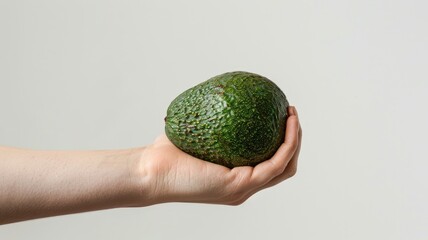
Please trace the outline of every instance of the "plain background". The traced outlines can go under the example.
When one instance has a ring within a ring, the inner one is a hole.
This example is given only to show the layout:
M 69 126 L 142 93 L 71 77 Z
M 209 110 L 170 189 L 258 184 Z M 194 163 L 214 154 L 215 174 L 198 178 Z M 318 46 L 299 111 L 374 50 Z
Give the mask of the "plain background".
M 428 2 L 415 0 L 239 1 L 110 1 L 93 0 L 59 1 L 54 0 L 26 1 L 0 0 L 0 145 L 43 149 L 111 149 L 147 145 L 163 131 L 166 109 L 173 98 L 183 91 L 213 76 L 227 71 L 242 70 L 259 73 L 276 82 L 299 111 L 304 132 L 304 138 L 298 172 L 295 177 L 273 188 L 260 192 L 239 207 L 172 203 L 137 209 L 118 209 L 51 218 L 0 226 L 0 239 L 305 239 L 428 239 L 428 211 L 427 97 L 428 83 Z

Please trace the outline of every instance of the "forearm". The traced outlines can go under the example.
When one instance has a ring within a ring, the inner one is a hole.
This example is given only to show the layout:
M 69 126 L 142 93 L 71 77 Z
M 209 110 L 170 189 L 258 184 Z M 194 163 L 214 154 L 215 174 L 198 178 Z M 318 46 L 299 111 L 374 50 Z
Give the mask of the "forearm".
M 51 216 L 112 208 L 131 206 L 141 197 L 141 178 L 138 174 L 138 162 L 143 148 L 123 150 L 93 151 L 40 151 L 0 147 L 0 224 Z

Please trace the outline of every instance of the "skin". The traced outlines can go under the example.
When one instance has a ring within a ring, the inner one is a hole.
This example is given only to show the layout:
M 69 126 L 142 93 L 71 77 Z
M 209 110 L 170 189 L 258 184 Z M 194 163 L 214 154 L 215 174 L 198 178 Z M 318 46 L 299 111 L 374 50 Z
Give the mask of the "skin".
M 231 169 L 195 158 L 183 152 L 174 146 L 165 135 L 158 137 L 153 144 L 145 147 L 120 150 L 86 151 L 43 151 L 4 147 L 0 147 L 0 224 L 4 224 L 45 217 L 123 207 L 140 207 L 169 202 L 187 202 L 232 205 L 239 205 L 260 190 L 273 186 L 293 176 L 296 172 L 302 137 L 302 133 L 296 109 L 290 106 L 287 111 L 291 116 L 287 119 L 285 140 L 272 158 L 253 167 L 245 166 Z

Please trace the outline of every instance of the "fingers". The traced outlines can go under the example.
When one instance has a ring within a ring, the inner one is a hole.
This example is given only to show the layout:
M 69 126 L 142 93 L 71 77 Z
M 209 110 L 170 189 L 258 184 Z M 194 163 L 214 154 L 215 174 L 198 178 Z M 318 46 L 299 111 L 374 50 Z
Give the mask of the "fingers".
M 259 191 L 273 186 L 291 177 L 296 173 L 298 160 L 301 147 L 302 137 L 302 129 L 299 125 L 298 142 L 298 146 L 292 158 L 288 163 L 284 171 L 279 175 L 275 177 L 264 185 L 256 187 L 252 189 L 245 194 L 243 195 L 231 202 L 231 205 L 238 205 L 242 203 L 251 196 Z
M 262 187 L 262 189 L 268 188 L 273 186 L 295 175 L 297 171 L 297 166 L 300 152 L 301 148 L 302 136 L 302 129 L 300 126 L 299 131 L 299 141 L 297 149 L 294 155 L 288 164 L 286 168 L 283 173 L 274 178 Z
M 296 110 L 293 106 L 288 108 L 289 116 L 287 121 L 285 141 L 280 147 L 271 159 L 261 163 L 257 165 L 254 169 L 252 176 L 251 182 L 254 187 L 259 187 L 264 185 L 271 181 L 274 178 L 282 174 L 293 157 L 299 145 L 299 123 Z

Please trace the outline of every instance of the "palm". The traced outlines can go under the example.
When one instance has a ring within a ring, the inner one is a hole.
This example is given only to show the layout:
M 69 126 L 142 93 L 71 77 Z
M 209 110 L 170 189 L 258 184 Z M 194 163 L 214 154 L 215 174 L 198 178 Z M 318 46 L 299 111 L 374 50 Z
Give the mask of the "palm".
M 164 185 L 169 189 L 170 194 L 176 200 L 178 196 L 182 201 L 189 193 L 194 197 L 199 194 L 204 195 L 208 192 L 212 194 L 218 194 L 218 190 L 224 188 L 225 181 L 230 173 L 230 169 L 222 166 L 198 159 L 182 151 L 172 144 L 168 138 L 164 135 L 161 135 L 154 143 L 149 150 L 149 154 L 153 155 L 151 159 L 153 159 L 151 168 L 156 171 L 157 178 L 162 179 Z

